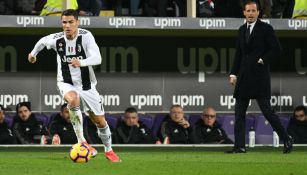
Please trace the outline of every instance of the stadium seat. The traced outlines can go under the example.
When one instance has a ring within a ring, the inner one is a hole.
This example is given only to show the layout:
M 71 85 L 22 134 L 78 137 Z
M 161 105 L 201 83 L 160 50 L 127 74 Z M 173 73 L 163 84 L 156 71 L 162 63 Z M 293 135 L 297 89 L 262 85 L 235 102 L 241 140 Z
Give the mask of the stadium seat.
M 152 133 L 154 136 L 158 136 L 158 134 L 160 131 L 161 125 L 162 123 L 165 119 L 167 115 L 167 113 L 157 113 L 159 114 L 155 114 L 153 125 L 152 129 Z
M 48 127 L 49 127 L 51 123 L 54 119 L 55 117 L 58 113 L 58 112 L 54 113 L 53 113 L 50 115 L 48 121 L 49 119 L 48 123 Z
M 9 116 L 10 115 L 5 115 L 5 119 L 4 120 L 8 125 L 11 129 L 12 128 L 13 122 L 13 117 Z
M 151 130 L 153 126 L 153 119 L 151 115 L 147 114 L 145 115 L 140 115 L 139 117 L 139 121 L 140 121 L 144 124 Z
M 42 122 L 45 127 L 48 127 L 49 121 L 49 119 L 46 115 L 38 113 L 35 113 L 35 116 L 38 121 Z
M 284 128 L 287 128 L 291 117 L 291 114 L 287 115 L 283 114 L 280 114 L 278 115 L 282 124 Z
M 113 129 L 117 128 L 117 126 L 121 118 L 122 114 L 106 114 L 105 116 L 108 123 Z
M 272 144 L 273 142 L 273 130 L 271 126 L 267 120 L 265 119 L 263 115 L 260 115 L 255 117 L 255 143 L 258 144 Z
M 224 115 L 221 123 L 220 123 L 222 127 L 225 131 L 227 135 L 230 139 L 234 141 L 234 130 L 235 116 L 233 115 L 225 115 L 225 117 Z
M 203 114 L 189 114 L 189 122 L 191 126 L 194 126 L 200 119 L 201 121 L 201 115 Z

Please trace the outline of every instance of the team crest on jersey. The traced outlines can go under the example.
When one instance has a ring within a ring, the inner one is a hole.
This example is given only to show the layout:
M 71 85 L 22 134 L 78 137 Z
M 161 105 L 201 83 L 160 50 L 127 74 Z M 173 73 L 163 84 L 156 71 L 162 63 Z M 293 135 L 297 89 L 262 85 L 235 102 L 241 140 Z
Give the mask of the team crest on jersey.
M 63 47 L 62 49 L 63 45 L 62 43 L 59 43 L 59 47 L 58 51 L 61 52 L 63 52 Z
M 81 52 L 82 48 L 80 44 L 78 44 L 77 47 L 77 51 L 80 52 Z

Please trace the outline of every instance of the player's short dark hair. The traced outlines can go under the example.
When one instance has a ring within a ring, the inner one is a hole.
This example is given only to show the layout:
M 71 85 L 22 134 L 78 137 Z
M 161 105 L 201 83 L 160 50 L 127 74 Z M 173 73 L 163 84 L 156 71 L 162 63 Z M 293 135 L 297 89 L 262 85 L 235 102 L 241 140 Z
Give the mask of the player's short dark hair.
M 64 10 L 61 15 L 61 17 L 66 16 L 74 16 L 75 19 L 78 20 L 78 12 L 76 10 L 72 9 L 66 9 L 68 10 Z
M 246 5 L 255 4 L 256 4 L 258 12 L 260 9 L 259 4 L 254 0 L 248 0 L 244 2 L 243 5 L 243 10 L 245 10 Z
M 61 107 L 61 112 L 64 112 L 64 109 L 67 108 L 67 103 L 64 103 Z
M 137 112 L 136 108 L 132 107 L 128 107 L 125 111 L 125 113 L 137 113 Z
M 301 105 L 299 106 L 297 106 L 294 110 L 294 114 L 295 116 L 295 112 L 302 111 L 304 111 L 305 116 L 307 113 L 307 108 L 305 106 Z

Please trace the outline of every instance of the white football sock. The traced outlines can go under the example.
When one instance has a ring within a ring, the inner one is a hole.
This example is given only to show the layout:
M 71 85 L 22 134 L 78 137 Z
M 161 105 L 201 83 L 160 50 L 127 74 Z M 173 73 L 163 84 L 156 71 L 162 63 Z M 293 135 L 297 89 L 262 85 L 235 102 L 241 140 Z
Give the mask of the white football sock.
M 112 150 L 111 144 L 112 146 L 112 141 L 110 129 L 108 125 L 108 124 L 103 128 L 98 128 L 97 126 L 97 131 L 98 135 L 101 139 L 104 145 L 105 151 L 106 152 L 108 152 Z
M 84 139 L 83 126 L 83 119 L 82 114 L 80 108 L 81 107 L 76 107 L 72 108 L 69 108 L 69 112 L 71 120 L 76 136 L 78 140 L 78 143 L 81 143 L 86 141 L 85 137 Z

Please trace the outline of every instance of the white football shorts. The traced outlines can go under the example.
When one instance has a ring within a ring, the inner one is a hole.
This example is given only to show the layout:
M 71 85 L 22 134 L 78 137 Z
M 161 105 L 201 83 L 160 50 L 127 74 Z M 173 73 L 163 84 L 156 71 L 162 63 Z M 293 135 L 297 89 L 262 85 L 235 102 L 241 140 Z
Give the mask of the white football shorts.
M 99 94 L 94 85 L 91 86 L 93 87 L 89 90 L 83 90 L 82 87 L 77 87 L 67 83 L 61 82 L 57 82 L 57 87 L 58 91 L 64 100 L 65 100 L 64 97 L 67 92 L 71 91 L 75 91 L 79 95 L 83 111 L 86 115 L 89 115 L 89 113 L 87 112 L 91 111 L 96 115 L 103 115 L 105 114 L 102 102 L 102 100 Z

